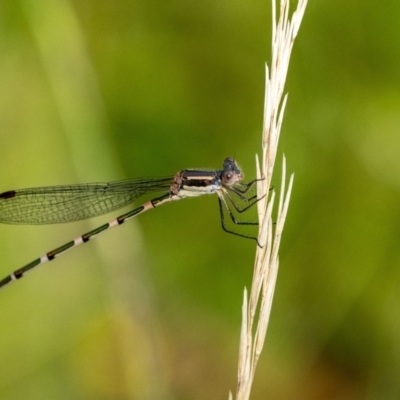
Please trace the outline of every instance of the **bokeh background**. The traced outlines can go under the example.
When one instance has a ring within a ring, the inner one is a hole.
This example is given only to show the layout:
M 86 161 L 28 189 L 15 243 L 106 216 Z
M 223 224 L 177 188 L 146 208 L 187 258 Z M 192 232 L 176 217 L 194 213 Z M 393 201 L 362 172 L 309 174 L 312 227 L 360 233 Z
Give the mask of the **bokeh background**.
M 257 370 L 252 399 L 400 399 L 400 3 L 396 0 L 381 2 L 337 0 L 336 2 L 310 1 L 294 50 L 286 90 L 290 92 L 277 163 L 285 152 L 289 172 L 295 172 L 295 184 L 281 249 L 280 269 L 266 346 Z M 260 152 L 265 62 L 270 60 L 270 0 L 203 1 L 95 0 L 2 0 L 0 8 L 0 191 L 33 186 L 115 180 L 132 177 L 168 175 L 189 167 L 219 168 L 225 156 L 236 156 L 249 179 L 255 175 L 254 154 Z M 229 389 L 235 392 L 242 292 L 251 282 L 255 243 L 225 234 L 220 227 L 217 200 L 213 196 L 176 203 L 151 212 L 76 249 L 0 293 L 0 396 L 2 400 L 85 399 L 227 399 Z M 115 217 L 119 212 L 88 221 L 54 226 L 0 226 L 0 272 L 2 276 L 88 230 Z M 274 183 L 279 188 L 279 173 Z

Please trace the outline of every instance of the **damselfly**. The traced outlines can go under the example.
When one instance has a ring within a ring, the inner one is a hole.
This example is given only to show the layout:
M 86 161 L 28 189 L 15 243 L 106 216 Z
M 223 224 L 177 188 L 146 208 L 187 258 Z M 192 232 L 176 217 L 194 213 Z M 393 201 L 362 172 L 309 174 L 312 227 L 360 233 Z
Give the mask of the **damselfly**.
M 256 194 L 255 186 L 256 180 L 243 184 L 243 175 L 233 158 L 225 158 L 222 170 L 200 170 L 190 169 L 181 171 L 172 177 L 149 179 L 143 178 L 105 183 L 96 183 L 56 186 L 41 187 L 8 191 L 0 194 L 0 223 L 11 224 L 50 224 L 63 223 L 81 220 L 101 215 L 125 206 L 144 194 L 152 192 L 165 192 L 161 196 L 157 197 L 103 225 L 49 252 L 12 273 L 0 281 L 0 288 L 22 277 L 28 272 L 62 254 L 72 248 L 87 242 L 99 234 L 111 228 L 115 227 L 144 212 L 171 201 L 208 194 L 217 194 L 222 227 L 226 232 L 258 241 L 256 237 L 235 231 L 229 227 L 230 222 L 236 225 L 257 225 L 257 222 L 241 221 L 237 216 L 252 207 L 259 199 Z

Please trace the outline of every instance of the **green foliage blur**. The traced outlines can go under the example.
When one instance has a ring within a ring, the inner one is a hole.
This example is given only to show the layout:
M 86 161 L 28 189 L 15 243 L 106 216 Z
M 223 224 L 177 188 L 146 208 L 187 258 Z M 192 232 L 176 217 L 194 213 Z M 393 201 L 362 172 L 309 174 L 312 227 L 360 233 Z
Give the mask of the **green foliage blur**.
M 295 172 L 294 189 L 280 253 L 280 269 L 267 340 L 256 376 L 252 398 L 281 400 L 400 399 L 400 337 L 400 74 L 400 2 L 389 0 L 384 3 L 340 0 L 334 2 L 310 1 L 294 50 L 286 88 L 290 96 L 282 132 L 275 186 L 279 190 L 282 153 L 286 155 L 289 172 Z M 84 0 L 3 0 L 0 4 L 0 192 L 23 187 L 116 180 L 130 177 L 171 175 L 184 168 L 219 168 L 225 156 L 235 156 L 250 180 L 255 176 L 254 153 L 260 153 L 264 88 L 264 63 L 270 60 L 271 8 L 269 0 L 205 1 Z M 255 249 L 254 242 L 225 234 L 220 227 L 217 200 L 213 196 L 165 205 L 68 253 L 0 293 L 0 400 L 222 399 L 235 389 L 243 287 L 250 287 Z M 119 215 L 115 213 L 89 221 L 55 226 L 0 226 L 0 277 L 77 236 Z

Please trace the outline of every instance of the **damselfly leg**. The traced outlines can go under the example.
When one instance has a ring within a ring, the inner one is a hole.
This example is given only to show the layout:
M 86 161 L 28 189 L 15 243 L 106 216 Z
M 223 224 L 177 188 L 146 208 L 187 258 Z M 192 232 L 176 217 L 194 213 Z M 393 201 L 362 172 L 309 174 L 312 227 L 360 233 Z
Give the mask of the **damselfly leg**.
M 241 214 L 252 209 L 254 205 L 264 197 L 257 198 L 256 187 L 255 183 L 259 180 L 255 180 L 247 184 L 242 183 L 229 187 L 225 187 L 218 193 L 218 197 L 220 214 L 221 224 L 224 231 L 231 234 L 242 237 L 255 240 L 260 247 L 257 237 L 258 226 L 257 217 L 255 213 L 244 218 Z

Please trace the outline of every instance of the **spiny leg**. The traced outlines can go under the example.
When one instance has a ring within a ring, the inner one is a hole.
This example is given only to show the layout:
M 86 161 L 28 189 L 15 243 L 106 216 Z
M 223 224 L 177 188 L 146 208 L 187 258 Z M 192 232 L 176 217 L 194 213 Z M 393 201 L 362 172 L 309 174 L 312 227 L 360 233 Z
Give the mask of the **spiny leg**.
M 249 190 L 253 188 L 254 184 L 258 182 L 258 181 L 262 181 L 266 178 L 261 178 L 259 179 L 255 179 L 249 182 L 250 183 L 237 182 L 236 185 L 238 186 L 242 186 L 243 188 L 243 190 L 242 190 L 238 188 L 236 189 L 239 191 L 243 194 L 247 193 Z
M 244 212 L 253 206 L 259 201 L 265 197 L 266 195 L 261 196 L 263 197 L 258 198 L 254 196 L 248 199 L 244 197 L 244 198 L 239 195 L 238 194 L 232 187 L 228 188 L 223 188 L 223 195 L 226 195 L 229 200 L 235 209 L 238 213 L 242 213 Z M 246 201 L 247 205 L 243 208 L 239 207 L 235 200 L 232 197 L 230 191 L 231 191 L 237 195 L 241 200 Z M 225 204 L 227 205 L 227 208 L 229 208 L 226 202 L 225 200 Z
M 228 228 L 225 217 L 227 211 L 228 215 L 229 213 L 230 218 L 234 224 L 239 225 L 253 226 L 257 226 L 259 224 L 256 222 L 245 222 L 236 220 L 232 212 L 229 208 L 221 192 L 217 192 L 218 196 L 219 208 L 220 212 L 221 224 L 224 231 L 231 234 L 241 237 L 256 240 L 258 247 L 262 247 L 258 241 L 257 237 L 243 234 L 234 231 Z

